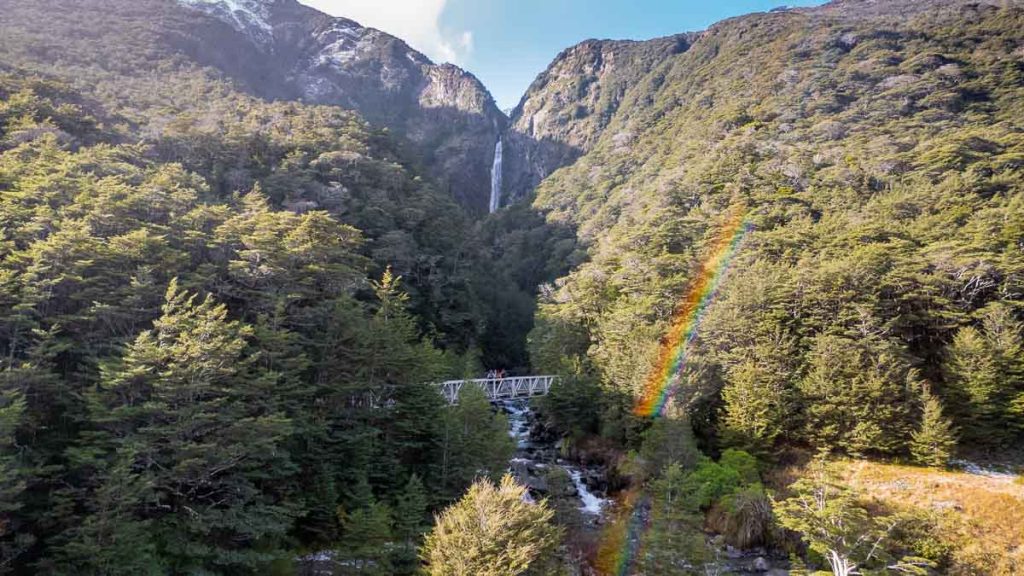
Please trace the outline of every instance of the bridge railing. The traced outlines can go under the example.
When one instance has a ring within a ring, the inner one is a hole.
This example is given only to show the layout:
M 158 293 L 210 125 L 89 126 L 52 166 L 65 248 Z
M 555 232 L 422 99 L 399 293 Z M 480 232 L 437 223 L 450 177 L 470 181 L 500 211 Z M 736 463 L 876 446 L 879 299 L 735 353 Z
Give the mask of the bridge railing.
M 442 394 L 449 403 L 456 404 L 460 392 L 465 385 L 475 385 L 482 389 L 490 401 L 495 401 L 509 399 L 519 399 L 545 395 L 549 392 L 552 385 L 558 380 L 558 376 L 529 376 L 498 378 L 488 378 L 464 380 L 452 380 L 443 382 L 438 385 Z

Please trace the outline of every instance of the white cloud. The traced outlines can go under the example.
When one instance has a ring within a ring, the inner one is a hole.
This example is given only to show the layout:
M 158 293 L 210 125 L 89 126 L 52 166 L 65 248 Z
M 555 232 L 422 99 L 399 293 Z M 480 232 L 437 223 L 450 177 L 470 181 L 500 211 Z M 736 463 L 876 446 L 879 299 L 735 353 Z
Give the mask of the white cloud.
M 473 35 L 471 31 L 454 32 L 442 29 L 440 22 L 447 0 L 298 0 L 331 15 L 346 17 L 366 26 L 376 28 L 400 38 L 435 61 L 463 64 L 473 48 Z

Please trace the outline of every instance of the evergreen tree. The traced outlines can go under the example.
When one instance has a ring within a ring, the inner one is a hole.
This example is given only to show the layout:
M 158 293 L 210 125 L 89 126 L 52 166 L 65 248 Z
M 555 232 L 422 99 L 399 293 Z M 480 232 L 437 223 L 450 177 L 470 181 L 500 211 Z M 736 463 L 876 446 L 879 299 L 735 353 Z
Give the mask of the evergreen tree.
M 153 494 L 149 476 L 133 471 L 138 453 L 130 446 L 124 446 L 97 480 L 98 486 L 86 502 L 88 513 L 80 523 L 65 533 L 66 543 L 58 549 L 60 570 L 70 574 L 87 574 L 91 576 L 104 576 L 157 575 L 166 573 L 169 563 L 157 553 L 157 540 L 153 536 L 153 521 L 147 517 L 146 508 L 152 505 Z
M 64 551 L 70 560 L 93 544 L 138 541 L 144 531 L 159 554 L 159 569 L 177 572 L 256 569 L 274 559 L 277 546 L 288 530 L 294 514 L 290 504 L 276 501 L 274 486 L 293 472 L 280 443 L 289 430 L 287 421 L 274 412 L 273 402 L 267 402 L 267 380 L 255 369 L 256 359 L 246 353 L 252 328 L 227 319 L 227 309 L 207 298 L 200 302 L 171 281 L 161 317 L 130 345 L 121 363 L 107 371 L 98 401 L 103 411 L 95 416 L 116 452 L 109 459 L 103 481 L 90 502 L 91 514 Z M 103 562 L 131 566 L 132 558 L 108 558 Z M 132 550 L 120 546 L 121 553 L 131 556 Z
M 354 574 L 386 575 L 394 573 L 390 563 L 390 556 L 387 548 L 392 538 L 391 526 L 392 520 L 392 510 L 385 504 L 377 501 L 371 497 L 366 505 L 347 513 L 341 512 L 342 537 L 339 548 L 340 557 L 352 565 Z
M 798 384 L 803 397 L 807 436 L 819 450 L 840 451 L 855 455 L 899 453 L 907 447 L 913 427 L 911 414 L 916 395 L 913 391 L 919 389 L 916 373 L 910 368 L 897 347 L 883 340 L 868 338 L 857 341 L 842 336 L 822 335 L 816 338 L 810 355 L 808 373 Z
M 439 463 L 440 497 L 444 499 L 454 499 L 481 474 L 496 480 L 507 468 L 508 462 L 515 450 L 515 444 L 508 432 L 508 422 L 505 416 L 494 412 L 484 392 L 476 386 L 469 385 L 462 388 L 457 404 L 447 409 L 442 417 L 441 444 L 441 459 Z
M 856 494 L 836 481 L 824 463 L 815 463 L 811 476 L 796 481 L 790 488 L 794 495 L 775 504 L 775 513 L 780 525 L 801 535 L 810 548 L 826 560 L 835 576 L 850 576 L 878 561 L 885 548 L 881 546 L 887 537 L 892 524 L 888 519 L 872 517 L 857 501 Z
M 733 367 L 729 370 L 727 383 L 721 392 L 724 405 L 722 437 L 725 444 L 756 453 L 770 452 L 778 439 L 784 434 L 793 411 L 792 393 L 784 379 L 787 375 L 773 367 L 764 367 L 750 360 Z
M 692 470 L 697 464 L 701 456 L 696 446 L 689 421 L 684 418 L 674 417 L 664 417 L 655 420 L 644 435 L 640 451 L 640 455 L 646 474 L 650 477 L 657 477 L 672 464 L 677 464 L 685 470 Z
M 552 553 L 560 545 L 561 531 L 552 524 L 553 514 L 546 502 L 532 503 L 526 500 L 526 488 L 516 484 L 510 475 L 505 475 L 497 486 L 487 479 L 476 481 L 461 499 L 437 516 L 434 528 L 427 536 L 422 553 L 429 574 L 437 576 L 517 576 L 547 566 Z
M 944 415 L 941 403 L 937 397 L 932 394 L 926 385 L 922 391 L 923 411 L 918 429 L 913 433 L 910 446 L 911 454 L 917 463 L 927 466 L 941 467 L 948 464 L 956 445 L 956 436 L 951 423 Z
M 12 386 L 15 382 L 15 372 L 8 370 L 0 373 L 0 574 L 9 574 L 12 570 L 15 559 L 34 543 L 35 538 L 20 526 L 13 514 L 22 507 L 22 498 L 26 485 L 23 475 L 24 470 L 20 467 L 15 449 L 15 433 L 20 423 L 25 404 L 22 394 Z
M 402 470 L 388 479 L 394 481 L 408 473 L 426 476 L 435 464 L 440 444 L 439 424 L 445 402 L 433 384 L 441 374 L 443 359 L 439 351 L 427 340 L 421 339 L 414 320 L 406 308 L 408 297 L 401 287 L 401 279 L 387 268 L 379 282 L 373 282 L 378 308 L 370 322 L 363 357 L 363 383 L 371 390 L 382 390 L 392 402 L 385 420 L 381 421 L 384 449 Z M 394 485 L 395 490 L 403 489 L 401 485 Z
M 392 533 L 398 544 L 392 554 L 391 563 L 397 573 L 415 573 L 419 567 L 417 551 L 422 535 L 429 525 L 427 514 L 429 503 L 428 496 L 421 480 L 414 474 L 409 479 L 403 491 L 396 498 L 392 507 L 393 517 L 393 524 Z
M 393 507 L 394 517 L 394 534 L 401 542 L 412 543 L 420 537 L 427 526 L 427 513 L 429 502 L 425 489 L 421 480 L 415 474 L 410 476 L 404 490 L 397 498 Z
M 644 573 L 672 575 L 694 574 L 707 559 L 707 550 L 701 525 L 702 519 L 695 502 L 687 499 L 691 492 L 686 485 L 686 473 L 678 463 L 671 463 L 651 485 L 651 505 L 649 529 L 644 537 L 640 565 Z
M 948 393 L 957 408 L 954 415 L 966 441 L 988 445 L 1009 444 L 1024 433 L 1024 412 L 1020 412 L 1019 403 L 1024 393 L 1024 344 L 1022 340 L 1022 324 L 1015 319 L 1011 310 L 1005 305 L 994 305 L 983 311 L 981 330 L 970 325 L 961 329 L 949 347 L 946 371 L 949 388 Z

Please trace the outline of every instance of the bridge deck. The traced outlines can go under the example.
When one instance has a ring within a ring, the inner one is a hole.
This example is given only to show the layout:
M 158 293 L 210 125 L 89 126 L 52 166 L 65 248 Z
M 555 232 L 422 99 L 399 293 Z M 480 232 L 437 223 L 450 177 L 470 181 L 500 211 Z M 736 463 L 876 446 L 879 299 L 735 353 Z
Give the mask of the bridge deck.
M 490 401 L 495 401 L 509 399 L 520 399 L 546 395 L 550 390 L 552 384 L 558 380 L 558 376 L 523 376 L 521 377 L 490 378 L 463 380 L 451 380 L 439 384 L 440 391 L 449 403 L 457 403 L 460 390 L 468 383 L 480 387 L 485 393 Z

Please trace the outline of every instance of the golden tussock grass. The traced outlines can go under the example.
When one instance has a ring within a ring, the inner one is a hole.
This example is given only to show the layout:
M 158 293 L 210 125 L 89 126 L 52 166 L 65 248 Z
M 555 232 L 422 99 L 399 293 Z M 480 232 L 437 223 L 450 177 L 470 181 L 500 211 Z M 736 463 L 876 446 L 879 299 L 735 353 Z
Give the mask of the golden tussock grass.
M 950 574 L 1024 575 L 1024 484 L 1012 477 L 989 477 L 958 472 L 863 461 L 841 461 L 836 466 L 845 481 L 868 498 L 891 510 L 915 508 L 942 512 L 944 520 L 937 528 L 936 538 L 954 546 Z

